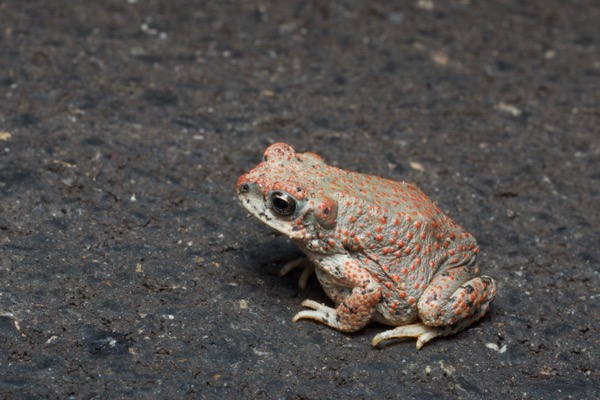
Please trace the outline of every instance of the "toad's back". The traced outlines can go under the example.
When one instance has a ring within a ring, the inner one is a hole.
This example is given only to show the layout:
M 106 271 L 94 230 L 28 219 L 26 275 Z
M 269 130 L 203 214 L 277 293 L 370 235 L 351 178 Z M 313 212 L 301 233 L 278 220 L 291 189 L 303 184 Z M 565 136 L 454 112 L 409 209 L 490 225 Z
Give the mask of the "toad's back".
M 319 192 L 335 198 L 338 205 L 338 214 L 336 232 L 342 238 L 347 234 L 354 238 L 351 242 L 346 240 L 343 244 L 350 244 L 355 251 L 362 250 L 382 256 L 391 255 L 397 258 L 410 256 L 415 259 L 427 257 L 434 253 L 438 255 L 432 259 L 436 267 L 443 260 L 457 255 L 463 258 L 467 256 L 458 254 L 464 250 L 476 251 L 476 243 L 474 238 L 445 214 L 414 184 L 403 182 L 398 182 L 369 175 L 346 171 L 335 167 L 327 167 L 327 173 L 322 175 L 318 182 L 314 182 Z

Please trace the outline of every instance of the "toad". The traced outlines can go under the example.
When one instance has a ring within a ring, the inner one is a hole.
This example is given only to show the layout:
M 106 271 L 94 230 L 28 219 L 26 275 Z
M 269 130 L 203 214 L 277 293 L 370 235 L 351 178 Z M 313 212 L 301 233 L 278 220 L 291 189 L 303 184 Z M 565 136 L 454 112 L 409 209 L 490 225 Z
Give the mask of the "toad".
M 454 334 L 468 327 L 485 315 L 496 293 L 495 279 L 481 275 L 476 260 L 479 249 L 475 238 L 446 215 L 415 185 L 349 171 L 330 166 L 314 153 L 298 153 L 289 145 L 277 142 L 266 149 L 262 162 L 238 179 L 236 189 L 237 195 L 244 208 L 263 223 L 291 239 L 304 253 L 306 258 L 288 263 L 282 270 L 284 274 L 297 267 L 306 266 L 300 281 L 303 286 L 313 271 L 325 292 L 336 307 L 331 307 L 307 299 L 301 304 L 308 309 L 297 313 L 292 320 L 311 319 L 343 332 L 354 332 L 373 322 L 377 322 L 394 327 L 375 336 L 372 341 L 373 346 L 391 338 L 416 338 L 418 350 L 432 338 Z

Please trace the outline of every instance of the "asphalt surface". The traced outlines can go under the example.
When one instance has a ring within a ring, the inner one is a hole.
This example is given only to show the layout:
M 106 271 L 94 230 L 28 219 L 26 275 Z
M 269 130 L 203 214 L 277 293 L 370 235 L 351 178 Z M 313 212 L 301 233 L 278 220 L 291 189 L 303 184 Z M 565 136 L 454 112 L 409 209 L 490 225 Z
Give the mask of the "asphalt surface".
M 43 1 L 0 0 L 0 397 L 34 399 L 198 398 L 317 399 L 339 398 L 468 399 L 596 399 L 600 392 L 600 4 L 596 1 L 339 1 Z M 413 181 L 479 240 L 481 270 L 498 280 L 498 295 L 488 315 L 473 327 L 454 336 L 433 341 L 417 352 L 414 341 L 396 341 L 376 350 L 369 341 L 385 327 L 373 325 L 354 334 L 344 334 L 311 322 L 290 322 L 304 298 L 327 302 L 315 279 L 304 292 L 297 287 L 298 272 L 280 279 L 278 268 L 300 254 L 290 242 L 247 216 L 234 197 L 236 178 L 259 162 L 263 151 L 273 141 L 286 141 L 300 151 L 315 151 L 332 165 L 398 180 Z

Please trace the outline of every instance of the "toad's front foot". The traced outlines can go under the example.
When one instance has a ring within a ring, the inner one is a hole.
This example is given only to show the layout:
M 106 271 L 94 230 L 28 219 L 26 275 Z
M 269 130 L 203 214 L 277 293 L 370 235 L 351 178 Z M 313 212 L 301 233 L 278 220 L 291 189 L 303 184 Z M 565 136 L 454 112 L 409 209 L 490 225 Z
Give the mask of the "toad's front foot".
M 349 313 L 347 307 L 342 304 L 336 309 L 324 305 L 311 300 L 304 300 L 301 305 L 312 310 L 305 310 L 298 313 L 293 317 L 292 322 L 296 322 L 302 319 L 311 319 L 326 325 L 342 332 L 353 332 L 363 327 L 371 318 L 373 312 L 357 309 L 355 309 L 353 313 Z
M 298 312 L 293 318 L 291 322 L 296 322 L 302 319 L 311 319 L 322 323 L 331 327 L 338 328 L 339 330 L 338 324 L 339 320 L 336 316 L 336 309 L 329 307 L 312 300 L 305 300 L 300 304 L 304 307 L 312 309 L 313 310 L 306 310 Z
M 283 266 L 279 272 L 279 276 L 283 277 L 291 271 L 298 268 L 302 268 L 303 270 L 300 277 L 298 282 L 298 286 L 303 290 L 306 288 L 309 278 L 315 273 L 315 268 L 313 264 L 305 257 L 301 257 L 296 259 L 289 262 Z

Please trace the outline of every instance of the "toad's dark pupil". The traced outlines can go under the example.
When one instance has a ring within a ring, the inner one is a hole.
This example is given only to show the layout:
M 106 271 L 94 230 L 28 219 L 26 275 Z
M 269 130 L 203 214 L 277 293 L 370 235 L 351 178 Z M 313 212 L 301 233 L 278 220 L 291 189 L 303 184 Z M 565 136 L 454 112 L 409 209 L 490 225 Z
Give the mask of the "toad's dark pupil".
M 272 194 L 272 203 L 274 210 L 278 213 L 282 215 L 288 215 L 292 214 L 295 210 L 296 205 L 293 199 L 289 198 L 289 196 L 283 193 L 277 193 Z
M 284 199 L 277 197 L 274 200 L 275 207 L 281 210 L 283 210 L 287 208 L 288 207 L 288 203 Z

